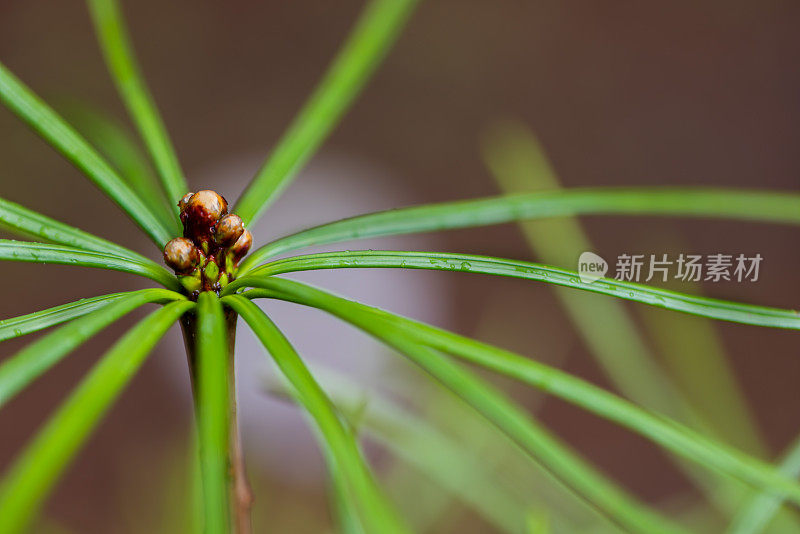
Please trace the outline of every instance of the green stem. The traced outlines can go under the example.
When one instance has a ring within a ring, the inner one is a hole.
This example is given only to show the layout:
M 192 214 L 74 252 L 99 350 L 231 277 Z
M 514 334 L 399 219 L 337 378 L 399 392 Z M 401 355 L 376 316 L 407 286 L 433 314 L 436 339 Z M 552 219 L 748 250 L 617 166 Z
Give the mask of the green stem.
M 226 330 L 229 354 L 228 363 L 228 401 L 229 423 L 229 469 L 230 477 L 229 490 L 233 513 L 233 525 L 235 534 L 250 534 L 252 530 L 250 512 L 254 498 L 247 477 L 244 455 L 242 448 L 238 420 L 238 407 L 236 389 L 235 364 L 235 343 L 238 314 L 226 308 L 225 313 Z M 196 409 L 197 395 L 197 315 L 192 312 L 184 315 L 181 319 L 181 325 L 186 353 L 191 387 Z

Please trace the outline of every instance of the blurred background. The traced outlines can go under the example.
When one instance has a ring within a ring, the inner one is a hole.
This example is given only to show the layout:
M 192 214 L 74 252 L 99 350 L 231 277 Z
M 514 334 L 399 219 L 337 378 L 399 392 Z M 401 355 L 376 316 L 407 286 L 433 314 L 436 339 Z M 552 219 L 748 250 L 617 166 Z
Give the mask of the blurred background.
M 800 190 L 800 35 L 798 2 L 493 2 L 431 0 L 422 3 L 393 51 L 329 141 L 254 231 L 256 244 L 328 220 L 385 208 L 542 188 L 616 185 L 705 185 Z M 543 284 L 474 275 L 365 271 L 312 273 L 301 277 L 343 294 L 452 329 L 556 365 L 650 407 L 689 421 L 671 394 L 690 403 L 709 432 L 762 458 L 775 459 L 795 438 L 799 430 L 797 334 L 691 318 L 589 295 L 567 296 Z M 233 202 L 319 79 L 364 2 L 206 2 L 122 2 L 139 60 L 193 188 L 214 188 Z M 365 437 L 368 452 L 395 502 L 421 532 L 501 532 L 514 530 L 499 506 L 510 503 L 558 530 L 613 528 L 578 505 L 527 463 L 512 446 L 414 368 L 341 323 L 289 305 L 265 305 L 320 375 Z M 171 331 L 78 458 L 49 501 L 41 532 L 179 532 L 189 528 L 191 401 L 179 330 Z M 579 221 L 550 221 L 340 245 L 331 248 L 401 248 L 476 253 L 549 263 L 573 270 L 585 244 L 611 262 L 620 254 L 762 254 L 759 281 L 670 286 L 715 297 L 787 308 L 798 308 L 800 251 L 795 228 L 735 222 L 587 216 Z M 255 531 L 322 533 L 333 528 L 324 465 L 302 413 L 288 401 L 266 356 L 242 327 L 238 347 L 245 447 L 255 496 Z M 132 129 L 106 71 L 83 3 L 0 0 L 0 59 L 43 98 L 91 134 L 91 112 L 109 116 L 121 129 Z M 514 384 L 496 381 L 560 437 L 643 500 L 694 519 L 712 531 L 724 524 L 724 512 L 709 507 L 694 475 L 642 439 L 582 411 Z M 0 109 L 0 196 L 156 257 L 160 255 L 112 203 L 6 110 Z M 3 263 L 0 319 L 81 298 L 148 285 L 128 275 L 67 267 Z M 101 353 L 138 315 L 133 314 L 81 348 L 0 411 L 0 466 L 4 468 Z M 0 358 L 15 353 L 30 337 L 3 343 Z M 569 237 L 557 243 L 547 243 L 547 225 Z M 598 340 L 597 325 L 619 334 Z M 565 513 L 575 525 L 558 525 Z

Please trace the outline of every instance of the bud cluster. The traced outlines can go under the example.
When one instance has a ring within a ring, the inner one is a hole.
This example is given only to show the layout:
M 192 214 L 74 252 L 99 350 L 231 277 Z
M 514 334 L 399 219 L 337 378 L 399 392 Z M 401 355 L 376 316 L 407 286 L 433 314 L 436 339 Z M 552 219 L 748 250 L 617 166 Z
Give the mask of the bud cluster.
M 227 201 L 220 195 L 210 189 L 188 194 L 179 201 L 180 217 L 184 230 L 184 236 L 170 240 L 164 248 L 164 262 L 174 270 L 185 289 L 195 298 L 200 291 L 213 291 L 218 292 L 234 279 L 240 261 L 248 252 L 252 244 L 252 235 L 244 226 L 242 219 L 233 213 L 229 213 Z

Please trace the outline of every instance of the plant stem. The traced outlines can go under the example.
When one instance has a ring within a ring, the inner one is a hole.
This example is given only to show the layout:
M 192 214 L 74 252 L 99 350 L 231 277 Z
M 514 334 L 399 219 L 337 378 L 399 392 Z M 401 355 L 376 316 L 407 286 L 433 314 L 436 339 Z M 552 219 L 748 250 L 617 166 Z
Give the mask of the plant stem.
M 228 372 L 229 388 L 229 403 L 228 403 L 230 426 L 229 453 L 230 491 L 233 513 L 233 526 L 235 534 L 251 534 L 252 530 L 250 512 L 253 501 L 253 496 L 247 477 L 244 456 L 242 449 L 238 421 L 235 369 L 235 337 L 238 314 L 226 308 L 225 314 L 229 347 L 229 368 Z M 184 338 L 193 397 L 196 402 L 196 316 L 192 313 L 186 313 L 181 319 L 181 326 Z
M 252 530 L 250 511 L 253 501 L 253 495 L 247 479 L 246 469 L 238 421 L 235 362 L 235 337 L 238 314 L 227 308 L 226 319 L 230 353 L 229 364 L 229 395 L 230 425 L 229 458 L 231 466 L 232 485 L 231 489 L 234 515 L 234 526 L 236 534 L 251 534 Z

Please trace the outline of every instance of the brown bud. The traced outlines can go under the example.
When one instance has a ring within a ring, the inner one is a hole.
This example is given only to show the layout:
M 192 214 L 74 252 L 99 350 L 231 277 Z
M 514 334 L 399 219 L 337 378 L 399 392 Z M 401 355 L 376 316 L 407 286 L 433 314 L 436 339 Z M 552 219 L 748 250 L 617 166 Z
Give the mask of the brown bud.
M 238 263 L 249 251 L 252 245 L 252 234 L 246 228 L 241 235 L 233 245 L 229 249 L 235 263 Z
M 223 215 L 227 213 L 228 208 L 226 200 L 220 195 L 214 191 L 210 190 L 202 190 L 191 196 L 187 201 L 187 209 L 210 218 L 217 220 Z
M 175 238 L 168 242 L 164 249 L 164 259 L 166 264 L 172 268 L 178 273 L 183 274 L 190 273 L 201 261 L 200 253 L 197 248 L 190 239 L 184 238 Z
M 213 230 L 219 218 L 227 213 L 227 203 L 223 197 L 211 190 L 203 190 L 192 195 L 187 201 L 185 207 L 181 213 L 181 219 L 184 225 L 185 236 L 191 238 L 196 242 L 210 241 Z
M 217 245 L 227 247 L 235 243 L 245 231 L 244 225 L 242 220 L 238 215 L 229 213 L 221 217 L 216 225 L 215 234 L 215 241 Z
M 183 213 L 190 199 L 194 194 L 193 192 L 189 192 L 178 202 L 178 206 L 181 213 Z

